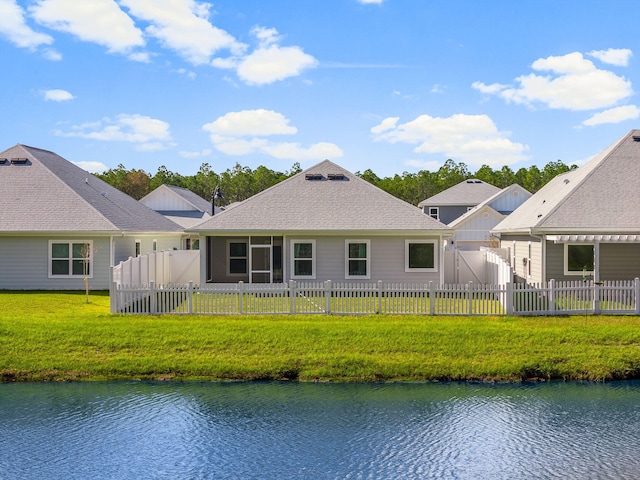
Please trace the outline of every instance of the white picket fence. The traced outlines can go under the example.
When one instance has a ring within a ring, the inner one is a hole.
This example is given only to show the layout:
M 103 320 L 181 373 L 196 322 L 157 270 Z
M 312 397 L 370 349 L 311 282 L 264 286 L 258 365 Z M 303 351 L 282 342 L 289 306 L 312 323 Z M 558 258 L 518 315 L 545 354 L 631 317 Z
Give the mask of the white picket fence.
M 502 285 L 486 285 L 470 283 L 462 285 L 415 284 L 374 282 L 368 283 L 334 282 L 294 282 L 275 284 L 198 284 L 194 282 L 184 284 L 156 285 L 154 281 L 146 285 L 127 286 L 113 282 L 111 294 L 111 311 L 115 313 L 158 314 L 204 314 L 208 315 L 253 314 L 408 314 L 443 315 L 549 315 L 586 313 L 603 314 L 640 314 L 640 279 L 634 281 L 604 282 L 598 285 L 591 282 L 551 282 L 537 285 L 507 283 Z

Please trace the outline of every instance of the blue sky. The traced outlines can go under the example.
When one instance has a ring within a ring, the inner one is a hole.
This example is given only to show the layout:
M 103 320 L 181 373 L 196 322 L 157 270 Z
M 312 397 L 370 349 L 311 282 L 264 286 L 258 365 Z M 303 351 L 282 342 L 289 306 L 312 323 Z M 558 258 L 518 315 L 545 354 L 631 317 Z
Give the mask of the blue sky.
M 485 163 L 493 168 L 541 166 L 553 160 L 581 164 L 640 124 L 637 91 L 639 82 L 636 1 L 546 0 L 528 1 L 346 0 L 306 1 L 227 0 L 209 3 L 190 0 L 0 0 L 0 53 L 4 70 L 0 78 L 0 150 L 20 143 L 51 150 L 93 172 L 120 165 L 155 173 L 159 166 L 190 176 L 206 161 L 218 173 L 239 164 L 253 168 L 263 165 L 278 171 L 287 171 L 297 161 L 305 168 L 327 158 L 354 172 L 370 168 L 381 177 L 423 169 L 436 170 L 449 158 L 466 164 L 472 172 Z

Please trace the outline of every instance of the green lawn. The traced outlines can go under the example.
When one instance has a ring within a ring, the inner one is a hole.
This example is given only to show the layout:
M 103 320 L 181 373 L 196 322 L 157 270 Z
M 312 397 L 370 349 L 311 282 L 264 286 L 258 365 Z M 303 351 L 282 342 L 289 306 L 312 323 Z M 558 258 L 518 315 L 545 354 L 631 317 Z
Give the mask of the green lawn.
M 213 316 L 142 316 L 109 314 L 108 293 L 92 292 L 88 305 L 82 292 L 0 292 L 0 377 L 5 381 L 30 381 L 138 379 L 293 379 L 308 381 L 478 380 L 517 381 L 531 379 L 606 380 L 640 377 L 640 316 L 497 317 L 471 317 L 388 315 L 343 316 L 333 315 Z

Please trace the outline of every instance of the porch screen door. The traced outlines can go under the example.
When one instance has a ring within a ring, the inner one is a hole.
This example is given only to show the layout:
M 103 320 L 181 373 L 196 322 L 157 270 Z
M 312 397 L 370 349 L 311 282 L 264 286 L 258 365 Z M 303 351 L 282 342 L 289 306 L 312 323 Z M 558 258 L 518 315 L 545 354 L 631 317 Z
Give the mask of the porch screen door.
M 250 283 L 272 283 L 272 278 L 271 260 L 272 256 L 272 246 L 270 245 L 251 245 L 250 272 Z

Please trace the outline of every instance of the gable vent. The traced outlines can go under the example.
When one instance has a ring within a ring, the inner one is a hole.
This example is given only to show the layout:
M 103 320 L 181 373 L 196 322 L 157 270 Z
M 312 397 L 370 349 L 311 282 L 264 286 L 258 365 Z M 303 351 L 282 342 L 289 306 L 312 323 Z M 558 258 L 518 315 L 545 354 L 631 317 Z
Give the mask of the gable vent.
M 318 181 L 323 179 L 323 178 L 322 174 L 316 174 L 308 173 L 310 174 L 305 174 L 305 179 L 307 180 L 314 181 Z
M 23 165 L 27 164 L 28 160 L 28 158 L 11 158 L 11 164 L 18 165 Z
M 327 177 L 329 181 L 330 180 L 345 180 L 346 178 L 344 174 L 338 173 L 329 173 Z

